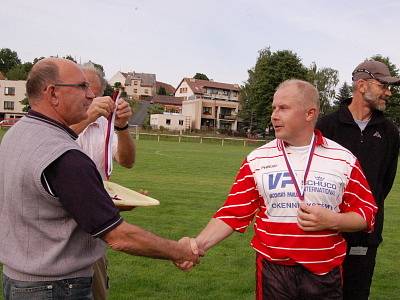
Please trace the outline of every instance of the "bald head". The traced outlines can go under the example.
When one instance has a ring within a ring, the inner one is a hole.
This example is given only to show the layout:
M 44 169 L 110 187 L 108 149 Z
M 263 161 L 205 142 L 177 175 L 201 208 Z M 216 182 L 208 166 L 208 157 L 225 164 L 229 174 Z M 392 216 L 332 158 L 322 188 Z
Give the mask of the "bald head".
M 50 57 L 51 58 L 46 58 L 39 61 L 33 66 L 28 76 L 26 87 L 28 99 L 33 100 L 40 99 L 41 96 L 45 88 L 49 85 L 60 81 L 60 78 L 64 77 L 64 75 L 73 69 L 79 69 L 76 63 L 66 59 Z
M 291 79 L 283 82 L 276 88 L 276 94 L 279 90 L 287 88 L 294 88 L 298 97 L 298 101 L 303 104 L 305 109 L 314 108 L 319 111 L 320 106 L 319 95 L 318 91 L 315 86 L 308 82 L 303 80 L 295 79 Z

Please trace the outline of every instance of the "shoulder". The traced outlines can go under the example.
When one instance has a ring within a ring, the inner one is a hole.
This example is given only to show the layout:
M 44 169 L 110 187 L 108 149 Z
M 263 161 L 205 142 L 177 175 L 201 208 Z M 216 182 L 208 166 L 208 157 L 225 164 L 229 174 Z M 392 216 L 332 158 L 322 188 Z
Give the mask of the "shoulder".
M 275 139 L 257 148 L 250 153 L 247 157 L 247 161 L 249 161 L 253 160 L 258 157 L 263 157 L 272 155 L 276 155 L 280 152 L 279 151 L 277 144 L 277 139 Z

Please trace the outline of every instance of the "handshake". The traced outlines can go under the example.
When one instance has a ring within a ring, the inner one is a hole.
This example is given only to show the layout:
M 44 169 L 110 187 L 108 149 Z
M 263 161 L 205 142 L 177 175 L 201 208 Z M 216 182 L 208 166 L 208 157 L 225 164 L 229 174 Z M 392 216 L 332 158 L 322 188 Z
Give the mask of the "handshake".
M 183 271 L 189 271 L 195 266 L 200 263 L 200 257 L 203 257 L 205 254 L 205 250 L 199 247 L 197 242 L 195 238 L 183 237 L 178 242 L 180 249 L 180 254 L 178 258 L 173 260 L 174 265 Z

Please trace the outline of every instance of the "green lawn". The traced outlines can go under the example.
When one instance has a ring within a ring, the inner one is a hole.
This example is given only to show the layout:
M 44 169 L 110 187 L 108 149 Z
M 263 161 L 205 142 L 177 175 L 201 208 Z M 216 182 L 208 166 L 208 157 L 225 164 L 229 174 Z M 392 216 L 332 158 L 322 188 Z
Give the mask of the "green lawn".
M 213 144 L 183 143 L 163 141 L 159 143 L 152 140 L 140 140 L 137 144 L 137 163 L 131 171 L 116 167 L 111 180 L 136 190 L 145 189 L 149 191 L 151 196 L 160 200 L 161 205 L 157 207 L 138 208 L 131 212 L 124 212 L 123 216 L 128 221 L 136 224 L 168 238 L 177 239 L 185 235 L 193 236 L 197 234 L 224 200 L 242 160 L 252 148 L 235 145 L 222 146 Z M 182 272 L 174 267 L 171 262 L 131 256 L 121 253 L 109 252 L 111 286 L 109 299 L 254 299 L 255 272 L 254 253 L 249 244 L 252 234 L 251 228 L 246 234 L 234 234 L 228 239 L 210 250 L 199 266 L 189 273 Z M 400 209 L 398 198 L 400 193 L 397 181 L 386 204 L 385 240 L 380 249 L 372 292 L 370 299 L 398 299 L 400 294 L 400 271 L 400 240 L 398 236 Z

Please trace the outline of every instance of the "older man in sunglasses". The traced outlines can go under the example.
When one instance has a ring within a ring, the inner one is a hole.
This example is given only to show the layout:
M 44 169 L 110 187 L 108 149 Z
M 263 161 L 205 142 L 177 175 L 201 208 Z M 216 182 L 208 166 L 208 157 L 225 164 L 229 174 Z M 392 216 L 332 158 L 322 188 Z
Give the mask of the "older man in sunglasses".
M 366 60 L 358 65 L 352 73 L 353 87 L 353 97 L 344 101 L 336 112 L 326 116 L 317 123 L 317 127 L 326 137 L 335 141 L 351 151 L 358 159 L 366 176 L 378 206 L 378 211 L 376 216 L 375 231 L 371 233 L 362 232 L 344 233 L 348 246 L 347 254 L 343 267 L 343 279 L 344 299 L 353 300 L 368 299 L 372 280 L 378 246 L 382 241 L 382 233 L 384 217 L 384 201 L 392 187 L 396 173 L 399 150 L 399 133 L 397 127 L 384 116 L 383 112 L 392 94 L 391 86 L 400 83 L 400 78 L 392 77 L 388 68 L 384 63 L 373 60 Z

